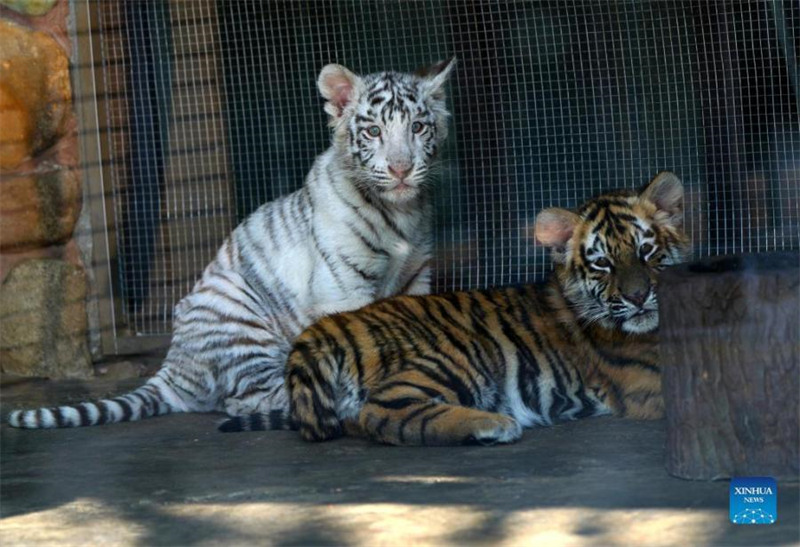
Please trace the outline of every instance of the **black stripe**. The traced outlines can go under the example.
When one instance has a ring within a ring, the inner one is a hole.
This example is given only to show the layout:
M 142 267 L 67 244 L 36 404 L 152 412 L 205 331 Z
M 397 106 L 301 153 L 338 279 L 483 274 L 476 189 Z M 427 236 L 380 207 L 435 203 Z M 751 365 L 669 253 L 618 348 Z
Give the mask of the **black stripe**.
M 80 418 L 80 426 L 85 426 L 92 425 L 93 422 L 90 418 L 86 402 L 75 406 L 74 408 L 78 411 Z
M 462 303 L 460 296 L 465 293 L 453 292 L 438 295 L 439 298 L 445 301 L 455 308 L 461 315 L 465 314 Z
M 388 336 L 385 327 L 385 323 L 368 311 L 363 311 L 360 313 L 361 321 L 367 326 L 367 332 L 375 348 L 377 348 L 379 356 L 379 362 L 389 364 L 389 356 L 400 357 L 399 338 L 389 331 Z
M 358 230 L 356 228 L 352 223 L 347 223 L 347 226 L 356 237 L 360 240 L 362 244 L 372 252 L 379 255 L 389 258 L 390 254 L 384 249 L 376 246 L 366 238 L 366 236 Z M 375 232 L 374 228 L 370 225 L 366 219 L 361 219 L 365 221 L 373 232 Z
M 339 260 L 353 271 L 363 279 L 369 281 L 373 282 L 378 280 L 379 278 L 377 275 L 367 272 L 354 263 L 344 254 L 339 253 L 337 256 Z
M 261 414 L 252 414 L 247 417 L 242 419 L 243 423 L 247 423 L 246 429 L 252 431 L 260 431 L 266 429 L 265 424 L 263 418 Z
M 426 416 L 421 420 L 419 428 L 421 437 L 421 442 L 423 445 L 427 444 L 426 439 L 426 432 L 428 424 L 433 420 L 443 414 L 449 411 L 450 407 L 445 406 L 431 413 Z
M 310 401 L 315 418 L 316 423 L 322 423 L 326 415 L 330 414 L 330 409 L 325 407 L 319 397 L 315 388 L 315 380 L 310 376 L 308 368 L 293 368 L 289 374 L 289 385 L 292 385 L 294 379 L 299 382 L 311 393 L 311 401 Z M 319 439 L 318 435 L 312 431 L 308 424 L 301 422 L 301 430 L 311 432 L 315 439 Z
M 153 415 L 155 410 L 152 401 L 137 391 L 130 393 L 130 396 L 138 398 L 141 402 L 139 416 L 141 418 L 149 417 Z
M 160 405 L 166 401 L 160 387 L 149 383 L 140 387 L 136 392 L 143 392 L 142 395 L 153 407 L 153 413 L 155 414 L 159 412 Z
M 489 342 L 493 345 L 495 352 L 495 358 L 499 360 L 497 367 L 500 370 L 505 370 L 506 366 L 505 356 L 501 346 L 495 334 L 486 326 L 485 322 L 487 315 L 486 311 L 480 301 L 470 294 L 469 303 L 469 315 L 472 320 L 472 329 L 484 340 Z
M 405 429 L 408 424 L 414 419 L 421 414 L 432 408 L 438 406 L 437 403 L 430 402 L 428 403 L 422 404 L 416 409 L 409 413 L 400 421 L 398 429 L 398 434 L 401 442 L 405 442 Z
M 259 317 L 263 315 L 263 311 L 254 309 L 246 303 L 236 299 L 231 294 L 221 292 L 215 288 L 211 287 L 206 287 L 194 292 L 194 294 L 203 294 L 207 293 L 212 294 L 216 297 L 231 303 L 246 310 L 255 317 Z M 206 305 L 198 305 L 192 307 L 189 313 L 198 310 L 205 310 L 210 311 L 221 317 L 219 311 Z M 241 287 L 231 284 L 240 293 L 246 294 Z M 251 322 L 253 326 L 257 326 L 263 328 L 263 326 L 259 324 Z M 247 295 L 251 300 L 255 300 L 251 295 Z M 229 280 L 222 278 L 229 282 Z M 230 317 L 226 315 L 223 317 Z
M 589 398 L 586 394 L 585 390 L 581 389 L 577 394 L 578 398 L 582 405 L 581 410 L 574 416 L 577 418 L 581 418 L 593 416 L 596 410 L 596 405 L 595 401 Z
M 546 333 L 541 333 L 536 329 L 531 320 L 530 316 L 523 311 L 521 315 L 524 324 L 539 350 L 539 353 L 543 354 L 549 366 L 549 369 L 554 379 L 556 386 L 555 390 L 560 398 L 564 400 L 563 394 L 567 392 L 562 374 L 567 367 L 554 350 L 549 340 L 546 340 Z M 554 402 L 547 411 L 552 421 L 555 412 L 560 412 L 565 405 L 562 404 L 559 408 L 555 408 Z
M 274 213 L 272 207 L 261 210 L 264 212 L 262 223 L 257 226 L 255 221 L 259 220 L 254 216 L 245 221 L 243 233 L 246 238 L 247 245 L 240 246 L 240 253 L 244 253 L 246 249 L 253 249 L 257 255 L 264 256 L 264 248 L 260 240 L 265 234 L 274 248 L 280 245 L 277 239 L 274 226 Z
M 488 385 L 494 384 L 494 372 L 491 367 L 490 358 L 483 347 L 474 339 L 470 341 L 472 349 L 472 364 L 484 379 Z
M 64 415 L 62 413 L 58 408 L 50 408 L 49 411 L 53 416 L 59 428 L 67 426 L 67 422 Z
M 185 396 L 184 398 L 187 400 L 192 400 L 197 398 L 197 394 L 195 392 L 191 391 L 176 383 L 171 377 L 165 375 L 160 378 L 174 393 L 182 392 Z M 159 390 L 159 400 L 162 401 L 164 400 L 163 394 L 161 394 L 160 389 L 156 385 L 156 389 Z M 170 373 L 175 374 L 175 369 L 172 369 Z
M 399 329 L 413 334 L 412 340 L 417 339 L 428 342 L 432 347 L 436 342 L 436 338 L 431 325 L 425 325 L 417 315 L 398 299 L 390 299 L 382 303 L 380 311 L 396 320 L 391 327 L 393 329 Z
M 544 415 L 541 406 L 539 379 L 541 371 L 537 362 L 530 348 L 526 346 L 522 340 L 511 325 L 502 314 L 498 314 L 498 319 L 503 333 L 512 343 L 516 349 L 518 364 L 518 380 L 520 383 L 520 392 L 524 386 L 528 388 L 525 394 L 533 400 L 523 402 L 528 406 L 541 415 Z
M 97 423 L 98 425 L 102 425 L 110 422 L 110 409 L 105 400 L 100 400 L 95 405 L 99 412 L 99 417 Z
M 571 407 L 570 400 L 569 398 L 563 395 L 559 387 L 555 387 L 551 389 L 551 397 L 553 401 L 550 407 L 548 415 L 551 421 L 555 421 L 562 413 L 562 412 Z
M 198 393 L 202 393 L 206 391 L 206 389 L 204 385 L 193 377 L 185 373 L 182 369 L 178 368 L 174 368 L 170 371 L 171 374 L 195 388 L 196 392 L 188 392 L 186 389 L 179 386 L 173 382 L 174 387 L 177 387 L 188 393 L 195 396 L 195 399 Z
M 224 421 L 223 423 L 218 426 L 218 431 L 226 433 L 235 432 L 240 432 L 245 430 L 244 419 L 241 417 L 234 417 Z
M 471 367 L 473 359 L 468 347 L 459 340 L 446 328 L 442 328 L 437 331 L 445 336 L 452 346 L 466 358 L 468 366 L 463 367 L 459 367 L 467 377 L 472 387 L 473 393 L 480 393 L 480 387 L 477 381 L 470 373 L 471 370 L 480 373 L 482 372 L 473 366 Z M 435 306 L 437 311 L 441 314 L 443 320 L 450 324 L 453 327 L 460 331 L 464 330 L 464 326 L 457 322 L 449 313 L 441 300 L 432 298 L 427 298 L 420 301 L 423 307 L 425 313 L 431 321 L 435 324 L 441 323 L 442 320 L 434 316 L 429 306 Z M 487 383 L 491 383 L 492 378 L 481 374 Z M 445 355 L 434 346 L 432 349 L 441 355 Z M 452 364 L 456 364 L 454 360 L 451 359 Z
M 340 315 L 335 315 L 330 318 L 337 326 L 343 334 L 348 344 L 349 344 L 357 374 L 357 385 L 362 387 L 363 383 L 364 371 L 360 346 L 355 338 L 348 328 L 346 319 Z
M 439 360 L 430 356 L 420 356 L 421 358 L 435 366 L 435 372 L 429 367 L 418 367 L 419 371 L 438 381 L 455 392 L 461 405 L 471 407 L 475 405 L 475 399 L 474 395 L 460 377 L 455 374 L 446 364 Z
M 329 400 L 335 401 L 335 396 L 333 390 L 333 386 L 323 377 L 319 361 L 312 356 L 308 347 L 304 347 L 297 350 L 304 360 L 305 366 L 301 368 L 294 366 L 289 374 L 303 382 L 304 386 L 312 393 L 313 402 L 322 409 L 328 410 L 317 396 L 317 388 L 322 391 Z
M 420 275 L 428 266 L 428 261 L 426 260 L 424 264 L 416 271 L 402 287 L 398 293 L 399 294 L 405 294 L 417 279 Z
M 392 389 L 398 387 L 407 387 L 421 391 L 432 399 L 438 398 L 442 396 L 442 393 L 432 388 L 418 384 L 406 381 L 390 381 L 380 385 L 380 387 L 372 392 L 372 396 L 375 397 Z
M 369 403 L 381 408 L 393 410 L 400 410 L 416 404 L 424 403 L 425 401 L 415 397 L 404 397 L 386 400 L 382 400 L 371 397 Z
M 385 428 L 389 421 L 389 417 L 385 416 L 379 422 L 376 428 L 375 429 L 374 433 L 377 437 L 381 437 L 383 436 L 383 432 Z
M 288 202 L 285 198 L 276 204 L 278 211 L 278 215 L 280 222 L 281 226 L 283 229 L 283 234 L 291 234 L 291 227 L 294 223 L 290 223 L 286 216 L 286 206 Z
M 269 428 L 273 430 L 283 429 L 285 426 L 285 417 L 282 410 L 272 410 L 269 414 Z
M 112 401 L 116 403 L 122 408 L 122 416 L 118 421 L 126 422 L 124 421 L 130 421 L 132 414 L 132 409 L 129 403 L 125 400 L 121 398 L 116 398 Z
M 599 214 L 607 204 L 607 203 L 602 200 L 599 200 L 586 204 L 587 208 L 583 211 L 585 218 L 585 223 L 588 224 L 592 223 L 599 215 Z
M 323 248 L 321 247 L 320 242 L 316 234 L 316 230 L 312 229 L 311 233 L 314 244 L 317 251 L 323 259 L 329 270 L 338 288 L 345 292 L 346 288 L 337 271 L 333 263 L 331 258 Z
M 385 206 L 374 198 L 367 190 L 359 185 L 355 185 L 356 188 L 366 204 L 371 206 L 374 210 L 378 212 L 385 225 L 398 236 L 404 240 L 409 239 L 400 229 L 394 221 L 389 215 L 385 209 Z
M 596 346 L 592 343 L 593 348 L 602 359 L 609 365 L 619 368 L 635 367 L 647 370 L 656 374 L 662 373 L 659 367 L 648 363 L 631 358 L 614 355 L 607 351 L 601 348 Z

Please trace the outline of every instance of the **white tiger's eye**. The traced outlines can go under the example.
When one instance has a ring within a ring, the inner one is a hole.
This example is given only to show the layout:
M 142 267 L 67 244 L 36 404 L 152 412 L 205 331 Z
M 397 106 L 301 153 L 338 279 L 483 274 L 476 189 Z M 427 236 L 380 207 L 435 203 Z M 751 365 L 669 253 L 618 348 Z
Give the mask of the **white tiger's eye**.
M 376 137 L 380 136 L 381 132 L 381 128 L 376 125 L 375 125 L 368 127 L 366 130 L 367 134 L 372 137 Z
M 424 127 L 425 126 L 421 123 L 417 121 L 416 121 L 412 123 L 411 128 L 412 133 L 416 134 L 421 133 Z

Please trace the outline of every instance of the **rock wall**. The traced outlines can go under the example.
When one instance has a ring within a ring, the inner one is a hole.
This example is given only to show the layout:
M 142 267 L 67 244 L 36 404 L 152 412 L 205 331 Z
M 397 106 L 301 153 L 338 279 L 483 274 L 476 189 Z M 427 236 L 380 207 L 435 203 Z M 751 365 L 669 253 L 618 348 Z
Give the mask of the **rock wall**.
M 72 55 L 69 38 L 69 0 L 0 0 L 0 283 L 0 366 L 4 373 L 55 378 L 89 377 L 92 373 L 88 342 L 86 311 L 87 277 L 74 236 L 75 228 L 82 206 L 82 181 L 79 169 L 77 125 L 74 110 L 70 74 Z

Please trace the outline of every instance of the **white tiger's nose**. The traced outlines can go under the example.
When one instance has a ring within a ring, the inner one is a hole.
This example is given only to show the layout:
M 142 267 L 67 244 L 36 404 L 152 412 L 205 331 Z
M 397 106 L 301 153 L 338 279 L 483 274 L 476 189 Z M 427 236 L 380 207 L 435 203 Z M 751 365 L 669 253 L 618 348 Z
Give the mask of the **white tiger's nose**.
M 389 164 L 388 167 L 389 172 L 397 179 L 402 182 L 408 175 L 412 169 L 410 165 L 404 164 L 397 164 L 393 165 Z

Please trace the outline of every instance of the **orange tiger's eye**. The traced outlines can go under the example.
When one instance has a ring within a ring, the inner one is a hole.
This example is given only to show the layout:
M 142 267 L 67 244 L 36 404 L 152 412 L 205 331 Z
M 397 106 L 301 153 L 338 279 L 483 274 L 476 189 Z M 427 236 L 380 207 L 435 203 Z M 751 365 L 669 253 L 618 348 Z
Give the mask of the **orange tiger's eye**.
M 598 267 L 603 268 L 610 268 L 612 264 L 610 260 L 605 257 L 599 257 L 598 259 L 594 260 L 593 264 Z

